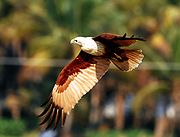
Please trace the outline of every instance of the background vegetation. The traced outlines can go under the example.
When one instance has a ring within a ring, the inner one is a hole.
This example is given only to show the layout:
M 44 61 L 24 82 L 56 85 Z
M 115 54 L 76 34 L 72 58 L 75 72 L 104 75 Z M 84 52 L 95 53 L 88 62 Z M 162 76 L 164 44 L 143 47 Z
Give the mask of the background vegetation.
M 99 0 L 9 0 L 1 0 L 0 3 L 0 124 L 0 136 L 44 136 L 48 134 L 59 136 L 98 136 L 129 137 L 133 136 L 142 137 L 156 136 L 154 137 L 176 136 L 180 135 L 179 123 L 180 77 L 180 0 L 163 0 L 159 1 L 155 0 L 133 0 L 129 1 L 125 0 L 113 0 L 109 1 Z M 133 34 L 138 37 L 142 37 L 148 40 L 144 43 L 139 41 L 135 46 L 142 49 L 145 55 L 145 59 L 139 69 L 128 73 L 122 73 L 113 66 L 108 73 L 92 91 L 83 98 L 70 115 L 64 128 L 56 131 L 41 131 L 38 125 L 38 120 L 36 116 L 41 110 L 40 105 L 47 97 L 51 91 L 59 71 L 80 51 L 75 47 L 70 46 L 69 42 L 73 37 L 80 36 L 95 36 L 103 32 L 107 32 L 116 33 L 122 35 L 126 33 L 130 36 Z

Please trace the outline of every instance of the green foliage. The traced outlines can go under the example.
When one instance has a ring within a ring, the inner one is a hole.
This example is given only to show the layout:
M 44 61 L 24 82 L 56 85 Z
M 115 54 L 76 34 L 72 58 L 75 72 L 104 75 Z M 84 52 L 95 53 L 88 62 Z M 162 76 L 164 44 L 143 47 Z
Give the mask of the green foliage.
M 22 135 L 24 133 L 25 129 L 25 124 L 23 120 L 14 120 L 4 119 L 0 119 L 0 137 L 11 136 L 16 137 L 16 136 L 18 137 Z
M 156 65 L 159 70 L 169 68 L 168 62 L 180 62 L 180 50 L 179 9 L 178 5 L 180 0 L 134 0 L 130 1 L 124 0 L 115 0 L 111 1 L 97 0 L 28 0 L 24 1 L 20 0 L 0 0 L 0 42 L 1 46 L 0 53 L 3 57 L 3 49 L 10 43 L 23 42 L 27 44 L 23 51 L 18 51 L 22 57 L 47 58 L 69 58 L 73 55 L 70 54 L 72 49 L 69 45 L 69 40 L 73 37 L 78 35 L 87 36 L 94 36 L 97 34 L 104 32 L 109 32 L 121 34 L 127 33 L 129 35 L 134 34 L 137 36 L 145 34 L 148 34 L 147 42 L 142 46 L 145 57 L 144 61 L 157 62 L 163 62 Z M 42 99 L 45 100 L 45 93 L 50 92 L 53 86 L 57 74 L 60 69 L 57 70 L 53 69 L 38 70 L 38 75 L 41 71 L 42 78 L 41 85 L 39 82 L 36 87 L 30 85 L 33 90 L 30 89 L 34 96 L 32 97 L 33 103 L 27 106 L 27 110 L 33 106 L 38 106 Z M 145 99 L 153 96 L 160 92 L 166 91 L 165 83 L 169 82 L 164 80 L 163 84 L 159 84 L 146 85 L 139 91 L 137 91 L 137 95 L 134 101 L 134 108 L 136 112 L 144 105 Z M 13 135 L 20 136 L 25 128 L 24 121 L 0 120 L 0 134 Z M 136 130 L 122 132 L 118 131 L 111 131 L 101 132 L 91 131 L 86 133 L 87 137 L 94 136 L 98 136 L 111 137 L 115 136 L 124 137 L 149 137 L 150 135 L 144 131 Z M 167 44 L 171 50 L 170 56 L 166 57 L 155 48 L 152 46 L 151 39 L 156 33 L 164 38 L 165 42 L 158 38 L 158 43 L 162 47 Z M 157 77 L 163 75 L 170 79 L 174 76 L 168 71 L 158 71 L 156 78 Z M 120 72 L 121 80 L 124 80 L 127 74 L 121 75 Z M 16 46 L 19 44 L 15 44 L 13 50 L 20 50 Z M 0 73 L 1 75 L 3 69 L 0 68 Z M 82 112 L 77 110 L 78 114 Z M 133 75 L 131 79 L 135 79 Z M 86 121 L 82 121 L 86 124 Z
M 172 39 L 172 47 L 173 51 L 172 56 L 172 60 L 174 60 L 176 62 L 180 62 L 180 28 L 178 28 L 177 27 L 176 32 L 173 38 Z
M 146 100 L 149 98 L 153 98 L 157 96 L 158 94 L 166 92 L 168 90 L 168 86 L 164 83 L 159 83 L 153 82 L 149 84 L 148 84 L 138 91 L 137 92 L 137 93 L 134 99 L 133 100 L 132 106 L 133 110 L 134 111 L 136 115 L 140 113 L 139 112 L 141 109 L 143 105 L 145 105 Z

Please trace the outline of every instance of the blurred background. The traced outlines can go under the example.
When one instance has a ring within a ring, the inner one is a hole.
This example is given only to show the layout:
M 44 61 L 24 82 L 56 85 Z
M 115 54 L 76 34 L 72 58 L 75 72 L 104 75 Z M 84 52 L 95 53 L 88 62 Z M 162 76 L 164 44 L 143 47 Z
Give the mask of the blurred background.
M 130 1 L 124 0 L 25 0 L 0 0 L 0 136 L 5 137 L 94 137 L 180 137 L 180 0 L 132 0 Z M 147 40 L 146 42 L 137 42 L 134 47 L 143 49 L 145 56 L 143 62 L 138 69 L 128 73 L 121 72 L 112 65 L 109 72 L 103 78 L 87 95 L 82 98 L 68 117 L 64 129 L 59 128 L 55 131 L 51 130 L 44 131 L 38 126 L 39 121 L 37 116 L 43 109 L 39 107 L 47 98 L 53 87 L 59 72 L 67 64 L 78 54 L 79 50 L 69 44 L 69 42 L 73 37 L 80 36 L 95 36 L 104 32 L 110 32 L 122 35 L 126 32 L 129 37 L 133 34 L 137 37 L 141 37 Z

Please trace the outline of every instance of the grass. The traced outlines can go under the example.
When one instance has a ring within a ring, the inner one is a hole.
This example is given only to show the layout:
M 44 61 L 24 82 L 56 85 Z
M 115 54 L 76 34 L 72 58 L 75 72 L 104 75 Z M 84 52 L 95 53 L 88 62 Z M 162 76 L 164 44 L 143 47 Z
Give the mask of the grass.
M 22 136 L 23 132 L 24 134 L 25 128 L 25 124 L 23 120 L 19 120 L 5 119 L 0 119 L 0 137 L 18 137 Z
M 132 129 L 134 130 L 130 130 L 122 131 L 117 130 L 101 131 L 96 131 L 92 130 L 88 131 L 85 133 L 85 137 L 151 137 L 154 135 L 149 131 L 137 129 Z
M 16 120 L 4 119 L 0 119 L 0 137 L 31 137 L 38 136 L 40 134 L 38 130 L 33 130 L 29 132 L 25 131 L 27 130 L 25 126 L 25 122 L 22 120 Z M 83 136 L 84 137 L 153 137 L 152 132 L 145 130 L 136 129 L 132 129 L 130 130 L 121 131 L 119 130 L 86 130 L 86 131 Z

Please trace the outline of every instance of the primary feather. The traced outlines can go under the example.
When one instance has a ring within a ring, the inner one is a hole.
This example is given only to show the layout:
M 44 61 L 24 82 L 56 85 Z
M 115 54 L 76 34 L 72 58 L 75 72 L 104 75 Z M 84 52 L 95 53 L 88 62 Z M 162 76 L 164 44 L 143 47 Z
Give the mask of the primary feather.
M 46 106 L 43 112 L 38 116 L 42 118 L 41 125 L 47 123 L 47 128 L 51 127 L 54 122 L 54 130 L 61 120 L 61 127 L 65 124 L 66 117 L 78 102 L 81 98 L 84 95 L 92 89 L 95 85 L 108 70 L 109 65 L 111 60 L 121 71 L 130 71 L 137 67 L 141 63 L 144 56 L 141 50 L 120 49 L 123 46 L 128 46 L 136 42 L 136 40 L 144 40 L 140 38 L 134 38 L 133 36 L 127 39 L 126 35 L 122 36 L 114 34 L 106 33 L 101 34 L 96 37 L 78 37 L 71 40 L 71 45 L 77 45 L 81 47 L 81 51 L 77 57 L 68 65 L 64 67 L 58 77 L 51 94 L 47 101 L 42 106 Z

